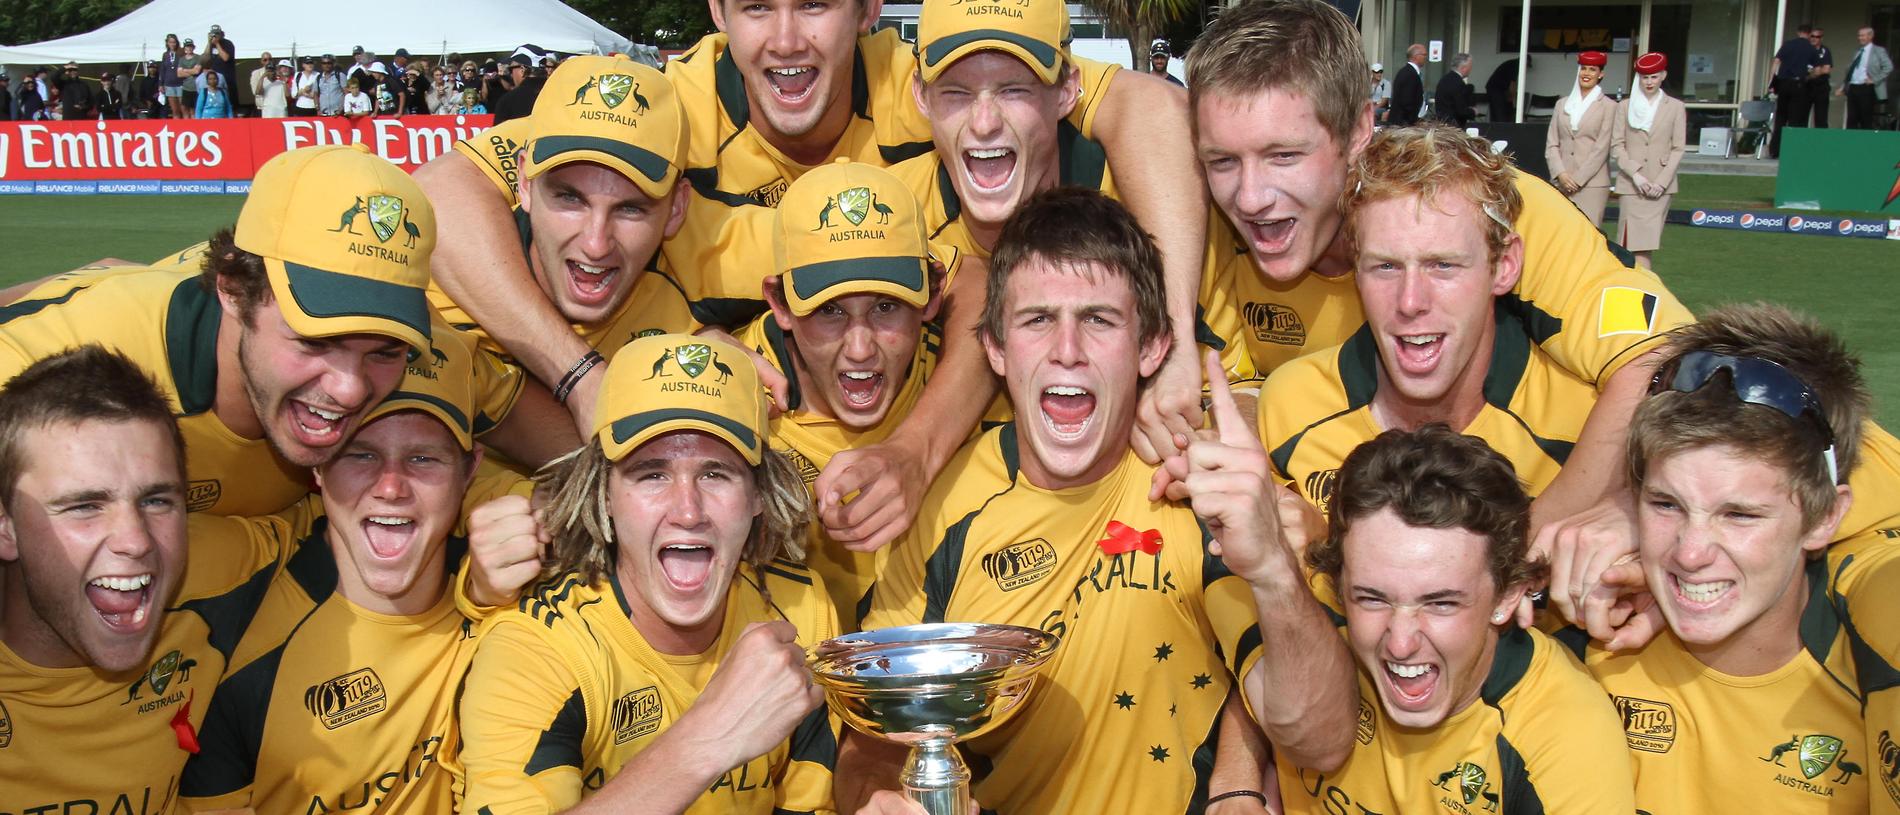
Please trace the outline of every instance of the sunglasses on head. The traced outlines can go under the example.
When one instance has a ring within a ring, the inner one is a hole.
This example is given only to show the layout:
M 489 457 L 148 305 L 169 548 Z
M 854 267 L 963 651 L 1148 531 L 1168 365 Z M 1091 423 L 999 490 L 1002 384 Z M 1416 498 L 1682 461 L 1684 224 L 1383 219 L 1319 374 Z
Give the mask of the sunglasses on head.
M 1668 390 L 1692 394 L 1706 386 L 1720 373 L 1726 372 L 1731 391 L 1740 402 L 1772 408 L 1815 433 L 1821 443 L 1832 483 L 1840 483 L 1835 453 L 1835 438 L 1819 398 L 1805 382 L 1780 364 L 1760 358 L 1735 356 L 1704 350 L 1686 352 L 1662 364 L 1653 375 L 1649 390 L 1650 396 Z

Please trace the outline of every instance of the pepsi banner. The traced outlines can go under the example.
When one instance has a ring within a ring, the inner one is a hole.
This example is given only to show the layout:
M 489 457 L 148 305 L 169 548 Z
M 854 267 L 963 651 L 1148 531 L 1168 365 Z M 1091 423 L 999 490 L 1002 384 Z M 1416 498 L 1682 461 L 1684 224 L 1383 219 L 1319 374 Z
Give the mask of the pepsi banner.
M 1749 211 L 1697 209 L 1690 211 L 1672 211 L 1669 222 L 1698 227 L 1772 233 L 1787 233 L 1824 236 L 1900 240 L 1900 219 L 1832 217 L 1813 216 L 1774 211 Z
M 492 125 L 492 115 L 420 116 L 348 120 L 339 117 L 303 118 L 182 120 L 0 121 L 0 194 L 96 195 L 100 194 L 221 194 L 245 192 L 257 168 L 277 154 L 302 147 L 329 144 L 364 144 L 389 161 L 411 171 Z

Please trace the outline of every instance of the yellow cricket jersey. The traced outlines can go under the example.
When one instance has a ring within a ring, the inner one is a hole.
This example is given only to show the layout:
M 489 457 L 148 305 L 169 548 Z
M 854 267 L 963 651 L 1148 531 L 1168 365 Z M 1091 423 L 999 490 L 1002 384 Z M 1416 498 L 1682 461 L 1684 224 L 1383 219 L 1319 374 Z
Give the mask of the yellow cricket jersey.
M 454 143 L 451 148 L 470 161 L 502 191 L 508 206 L 512 208 L 518 204 L 519 152 L 526 144 L 530 130 L 528 117 L 521 117 L 496 125 L 468 138 Z
M 837 616 L 817 575 L 801 565 L 779 560 L 759 570 L 742 566 L 728 593 L 722 632 L 706 653 L 683 656 L 663 654 L 650 647 L 634 627 L 620 585 L 611 577 L 591 586 L 570 573 L 533 586 L 513 607 L 487 618 L 460 702 L 461 747 L 453 766 L 463 773 L 466 793 L 458 811 L 507 815 L 561 811 L 592 794 L 690 708 L 748 624 L 784 618 L 797 628 L 799 645 L 807 647 L 837 634 Z M 829 812 L 838 733 L 821 706 L 804 720 L 793 735 L 767 753 L 727 772 L 686 811 L 693 814 Z
M 753 321 L 737 338 L 773 363 L 788 378 L 789 403 L 771 422 L 771 448 L 786 455 L 798 469 L 808 491 L 836 453 L 884 441 L 909 416 L 935 367 L 941 343 L 941 328 L 927 322 L 906 373 L 904 385 L 897 392 L 883 422 L 870 430 L 856 431 L 806 408 L 794 360 L 794 340 L 767 314 Z M 875 577 L 875 553 L 850 551 L 824 534 L 822 524 L 811 522 L 804 562 L 821 575 L 835 607 L 844 611 L 855 624 L 855 610 Z
M 213 557 L 191 557 L 177 600 L 165 613 L 159 637 L 145 666 L 128 672 L 110 673 L 86 667 L 52 669 L 31 665 L 0 642 L 0 813 L 125 813 L 159 815 L 178 810 L 180 779 L 191 749 L 197 748 L 220 675 L 290 541 L 261 529 L 254 534 L 239 533 L 230 547 Z M 241 521 L 202 514 L 189 518 L 189 539 L 192 543 Z
M 312 490 L 309 471 L 280 460 L 267 440 L 243 438 L 231 430 L 213 413 L 218 375 L 217 341 L 222 312 L 218 298 L 200 285 L 197 271 L 188 262 L 164 271 L 130 267 L 56 277 L 0 310 L 0 382 L 42 358 L 85 343 L 99 343 L 126 355 L 151 374 L 176 411 L 188 452 L 189 510 L 224 515 L 264 515 L 285 509 Z M 518 367 L 478 353 L 473 338 L 450 329 L 438 316 L 433 319 L 431 349 L 412 354 L 407 376 L 474 376 L 479 404 L 471 426 L 477 435 L 490 431 L 511 411 L 524 381 Z
M 1056 491 L 1040 489 L 1021 476 L 1015 424 L 988 431 L 959 452 L 935 482 L 911 531 L 881 552 L 881 572 L 871 591 L 864 629 L 923 623 L 978 621 L 1026 626 L 1058 634 L 1062 642 L 1029 702 L 1001 729 L 962 746 L 976 777 L 972 792 L 980 806 L 1003 813 L 1195 812 L 1204 803 L 1217 739 L 1219 713 L 1230 688 L 1258 660 L 1259 632 L 1251 590 L 1206 549 L 1206 531 L 1187 507 L 1147 500 L 1152 471 L 1130 452 L 1113 472 L 1091 485 Z
M 475 646 L 473 626 L 456 611 L 446 573 L 438 577 L 445 591 L 437 605 L 420 615 L 385 615 L 355 605 L 338 590 L 339 565 L 329 541 L 320 497 L 312 495 L 284 515 L 232 520 L 192 539 L 197 551 L 230 551 L 245 538 L 262 536 L 295 541 L 239 641 L 211 704 L 200 739 L 203 750 L 187 762 L 179 793 L 194 811 L 250 808 L 260 813 L 341 811 L 444 813 L 452 809 L 451 776 L 437 761 L 443 744 L 454 739 L 454 698 Z M 468 507 L 506 492 L 524 492 L 527 483 L 515 478 L 483 479 L 469 489 Z M 446 544 L 450 569 L 462 559 L 467 540 L 452 536 Z
M 1516 313 L 1543 352 L 1562 369 L 1598 387 L 1642 348 L 1671 329 L 1693 322 L 1693 317 L 1652 272 L 1634 267 L 1633 258 L 1606 238 L 1567 198 L 1541 179 L 1519 171 L 1515 183 L 1525 206 L 1514 224 L 1526 247 L 1523 271 L 1514 292 L 1498 299 Z M 1205 322 L 1228 341 L 1246 345 L 1254 368 L 1264 375 L 1308 352 L 1345 342 L 1364 320 L 1351 273 L 1329 279 L 1309 272 L 1287 286 L 1270 282 L 1254 268 L 1243 244 L 1235 237 L 1231 253 L 1220 255 L 1231 270 L 1210 271 L 1200 293 Z M 1233 287 L 1226 298 L 1210 297 L 1216 275 Z M 1224 217 L 1220 223 L 1234 236 Z
M 1900 544 L 1900 525 L 1879 529 L 1830 546 L 1827 558 L 1830 576 L 1829 598 L 1848 637 L 1848 648 L 1854 664 L 1856 689 L 1864 705 L 1861 710 L 1863 741 L 1870 763 L 1862 764 L 1874 789 L 1867 794 L 1871 812 L 1900 815 L 1900 707 L 1900 623 Z
M 1867 681 L 1884 672 L 1892 683 L 1894 651 L 1880 657 L 1868 649 L 1864 633 L 1877 630 L 1891 646 L 1900 616 L 1893 582 L 1883 588 L 1884 617 L 1845 618 L 1838 612 L 1836 576 L 1857 570 L 1841 544 L 1809 563 L 1806 578 L 1808 599 L 1799 630 L 1803 648 L 1785 666 L 1761 676 L 1731 676 L 1704 666 L 1667 630 L 1634 654 L 1611 654 L 1593 646 L 1586 651 L 1589 668 L 1615 702 L 1636 768 L 1636 806 L 1654 815 L 1721 812 L 1868 813 L 1871 797 L 1888 797 L 1870 790 L 1894 764 L 1877 749 L 1878 731 L 1891 731 L 1894 721 L 1863 720 L 1856 668 L 1869 667 Z M 1575 643 L 1584 637 L 1572 628 L 1564 634 Z
M 789 160 L 751 126 L 746 88 L 723 33 L 713 33 L 668 65 L 665 71 L 685 105 L 691 135 L 685 174 L 701 197 L 735 206 L 752 204 L 775 207 L 787 186 L 811 167 Z M 856 52 L 851 98 L 852 120 L 823 164 L 841 157 L 886 167 L 932 151 L 930 124 L 916 106 L 911 84 L 918 68 L 912 45 L 889 29 L 860 38 Z M 1081 75 L 1081 95 L 1066 121 L 1085 135 L 1092 135 L 1095 117 L 1118 65 L 1071 57 Z
M 1299 768 L 1282 759 L 1276 763 L 1282 800 L 1288 815 L 1350 813 L 1361 815 L 1519 815 L 1534 813 L 1628 815 L 1635 810 L 1629 757 L 1621 743 L 1616 713 L 1578 660 L 1559 643 L 1540 631 L 1508 628 L 1501 635 L 1478 700 L 1428 731 L 1403 727 L 1388 720 L 1369 676 L 1359 673 L 1360 712 L 1353 751 L 1338 770 L 1325 773 Z
M 1271 373 L 1262 391 L 1258 416 L 1259 430 L 1276 474 L 1324 512 L 1330 500 L 1340 465 L 1353 449 L 1383 432 L 1371 409 L 1381 362 L 1370 326 L 1364 326 L 1341 346 L 1302 357 Z M 1535 496 L 1552 481 L 1572 449 L 1597 395 L 1591 385 L 1560 367 L 1536 345 L 1526 327 L 1511 309 L 1501 304 L 1496 310 L 1496 332 L 1484 384 L 1485 406 L 1462 432 L 1482 439 L 1512 462 L 1519 478 Z
M 937 153 L 931 151 L 892 166 L 890 170 L 918 199 L 928 238 L 933 244 L 953 247 L 960 253 L 987 260 L 991 250 L 978 244 L 961 219 L 961 203 L 948 170 Z M 1100 144 L 1086 137 L 1083 131 L 1065 120 L 1058 123 L 1057 134 L 1059 183 L 1095 189 L 1112 198 L 1120 198 L 1110 173 L 1106 153 Z

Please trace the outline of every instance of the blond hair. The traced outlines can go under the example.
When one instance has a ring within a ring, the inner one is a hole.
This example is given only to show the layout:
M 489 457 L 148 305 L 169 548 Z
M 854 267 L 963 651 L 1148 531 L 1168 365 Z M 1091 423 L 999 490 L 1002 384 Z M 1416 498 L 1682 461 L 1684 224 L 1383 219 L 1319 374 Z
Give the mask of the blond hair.
M 539 577 L 549 579 L 572 570 L 588 583 L 597 583 L 613 570 L 616 542 L 609 504 L 609 482 L 614 463 L 608 459 L 597 442 L 592 441 L 546 465 L 534 475 L 537 491 L 546 497 L 541 521 L 552 537 L 551 552 Z M 811 520 L 810 497 L 796 468 L 782 454 L 766 448 L 760 465 L 752 468 L 753 482 L 762 506 L 741 555 L 743 562 L 758 569 L 780 555 L 802 560 L 806 532 Z
M 1344 217 L 1342 230 L 1355 257 L 1359 250 L 1358 215 L 1366 204 L 1391 199 L 1412 198 L 1426 206 L 1445 193 L 1461 196 L 1488 215 L 1484 224 L 1490 260 L 1496 261 L 1510 241 L 1514 231 L 1512 225 L 1522 210 L 1522 199 L 1515 186 L 1515 172 L 1507 158 L 1491 149 L 1489 142 L 1440 123 L 1382 130 L 1350 170 L 1339 204 Z
M 1351 143 L 1353 133 L 1369 104 L 1365 78 L 1369 71 L 1356 25 L 1335 7 L 1321 0 L 1252 0 L 1223 10 L 1187 54 L 1185 65 L 1191 109 L 1196 109 L 1207 93 L 1243 95 L 1273 90 L 1288 91 L 1304 96 L 1312 105 L 1314 113 L 1342 151 Z

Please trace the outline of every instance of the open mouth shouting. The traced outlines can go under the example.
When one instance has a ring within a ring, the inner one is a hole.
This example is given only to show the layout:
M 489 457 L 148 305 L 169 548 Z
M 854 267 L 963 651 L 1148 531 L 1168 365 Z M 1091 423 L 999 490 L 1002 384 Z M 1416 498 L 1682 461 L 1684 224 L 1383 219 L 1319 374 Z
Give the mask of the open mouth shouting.
M 791 67 L 767 68 L 764 72 L 767 82 L 778 102 L 788 106 L 797 106 L 807 101 L 812 95 L 812 90 L 816 85 L 819 73 L 814 66 L 793 66 Z
M 1044 389 L 1040 398 L 1040 407 L 1046 424 L 1058 440 L 1071 441 L 1078 439 L 1086 432 L 1094 415 L 1096 400 L 1094 395 L 1084 388 L 1067 385 L 1054 385 Z
M 845 407 L 855 411 L 869 411 L 877 405 L 884 388 L 885 378 L 881 373 L 871 370 L 860 370 L 856 371 L 841 371 L 838 375 L 838 387 Z
M 978 190 L 988 192 L 1006 189 L 1014 178 L 1018 164 L 1016 150 L 1005 147 L 967 149 L 963 153 L 963 161 L 967 175 Z
M 613 285 L 619 273 L 619 267 L 599 266 L 568 260 L 566 264 L 568 275 L 570 297 L 578 304 L 588 306 L 596 306 L 605 305 L 612 297 Z
M 1243 222 L 1247 239 L 1253 252 L 1262 255 L 1278 255 L 1289 250 L 1293 240 L 1298 219 L 1291 217 L 1277 219 L 1263 218 L 1250 219 Z
M 344 437 L 343 431 L 352 412 L 338 409 L 321 407 L 296 399 L 287 399 L 285 408 L 289 415 L 289 425 L 299 443 L 312 448 L 330 447 L 342 441 Z
M 1442 355 L 1446 333 L 1417 333 L 1396 335 L 1394 339 L 1395 359 L 1401 369 L 1406 373 L 1414 375 L 1428 374 L 1434 369 Z
M 135 634 L 143 630 L 152 608 L 152 573 L 147 572 L 130 575 L 104 576 L 92 579 L 86 586 L 86 594 L 90 603 L 108 628 L 118 634 Z
M 1391 691 L 1390 700 L 1393 706 L 1403 710 L 1419 712 L 1425 711 L 1431 705 L 1441 672 L 1437 665 L 1430 663 L 1403 663 L 1385 659 L 1383 675 L 1385 683 Z
M 416 540 L 417 526 L 414 518 L 391 515 L 371 515 L 362 522 L 364 538 L 373 557 L 383 560 L 394 560 L 403 555 Z
M 714 566 L 715 554 L 710 545 L 695 543 L 673 543 L 661 547 L 657 556 L 661 574 L 672 591 L 684 594 L 695 592 L 708 583 Z

